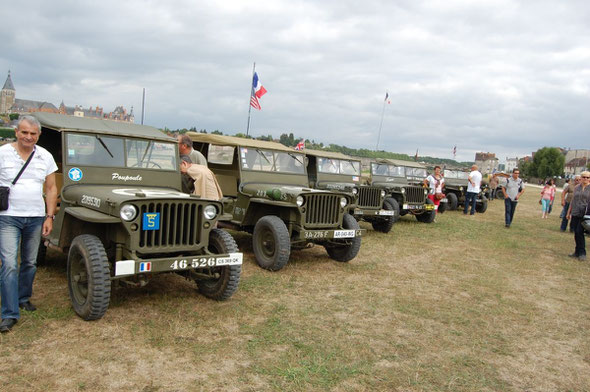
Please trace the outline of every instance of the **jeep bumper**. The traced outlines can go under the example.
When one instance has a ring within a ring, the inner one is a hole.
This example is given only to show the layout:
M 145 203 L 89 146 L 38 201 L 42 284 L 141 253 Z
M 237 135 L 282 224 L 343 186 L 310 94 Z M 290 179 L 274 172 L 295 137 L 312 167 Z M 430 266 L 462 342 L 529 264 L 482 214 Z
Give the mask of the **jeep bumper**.
M 124 260 L 115 262 L 115 277 L 121 277 L 146 273 L 171 272 L 175 271 L 234 265 L 241 265 L 243 261 L 243 254 L 239 252 L 227 254 L 217 255 L 189 256 L 150 259 Z

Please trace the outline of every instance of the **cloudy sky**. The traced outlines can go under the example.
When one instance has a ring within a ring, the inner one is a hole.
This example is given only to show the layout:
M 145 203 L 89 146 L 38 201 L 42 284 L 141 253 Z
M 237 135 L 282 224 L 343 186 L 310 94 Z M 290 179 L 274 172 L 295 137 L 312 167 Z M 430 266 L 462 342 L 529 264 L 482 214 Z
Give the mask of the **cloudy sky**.
M 590 1 L 551 1 L 428 1 L 326 0 L 322 1 L 268 0 L 180 1 L 22 1 L 2 2 L 3 25 L 0 31 L 0 84 L 10 68 L 17 97 L 86 107 L 99 105 L 109 112 L 119 105 L 134 109 L 138 123 L 141 116 L 142 88 L 146 89 L 145 124 L 173 129 L 193 126 L 232 134 L 246 130 L 253 61 L 267 93 L 261 100 L 262 111 L 252 110 L 251 135 L 290 133 L 326 144 L 332 143 L 375 150 L 383 107 L 384 113 L 379 149 L 397 152 L 451 158 L 453 146 L 457 145 L 457 160 L 473 161 L 475 151 L 494 151 L 502 162 L 507 157 L 524 156 L 543 146 L 590 148 Z M 392 102 L 383 106 L 386 90 Z

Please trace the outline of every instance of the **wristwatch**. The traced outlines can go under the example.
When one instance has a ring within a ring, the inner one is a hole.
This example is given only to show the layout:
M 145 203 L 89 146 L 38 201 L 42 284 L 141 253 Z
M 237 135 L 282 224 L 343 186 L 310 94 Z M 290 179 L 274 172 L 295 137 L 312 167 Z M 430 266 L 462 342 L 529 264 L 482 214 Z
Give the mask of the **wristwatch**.
M 51 215 L 47 214 L 45 217 L 46 219 L 48 218 L 52 218 L 50 219 L 55 220 L 55 215 Z

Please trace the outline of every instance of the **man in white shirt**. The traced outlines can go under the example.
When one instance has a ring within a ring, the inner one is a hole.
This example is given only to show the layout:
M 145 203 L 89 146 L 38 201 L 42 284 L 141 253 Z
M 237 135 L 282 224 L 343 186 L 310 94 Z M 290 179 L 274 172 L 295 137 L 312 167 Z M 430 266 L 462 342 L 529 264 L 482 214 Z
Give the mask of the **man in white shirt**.
M 482 174 L 478 171 L 478 167 L 474 164 L 471 168 L 471 171 L 468 178 L 468 185 L 466 194 L 466 198 L 464 208 L 464 214 L 466 215 L 468 212 L 468 207 L 471 205 L 470 215 L 474 215 L 476 209 L 476 205 L 477 197 L 480 191 L 480 187 L 482 179 Z
M 36 145 L 41 132 L 41 125 L 34 116 L 21 116 L 15 131 L 16 142 L 0 146 L 0 186 L 9 187 L 8 209 L 0 211 L 0 259 L 2 263 L 0 269 L 1 313 L 0 332 L 9 332 L 21 316 L 18 308 L 33 312 L 36 308 L 30 301 L 36 269 L 36 259 L 41 237 L 49 235 L 53 227 L 53 222 L 57 201 L 57 190 L 54 173 L 58 168 L 51 154 L 42 147 Z M 13 181 L 30 157 L 30 161 L 14 185 Z M 18 270 L 17 258 L 20 249 L 20 267 Z M 43 185 L 46 189 L 45 202 L 43 198 Z

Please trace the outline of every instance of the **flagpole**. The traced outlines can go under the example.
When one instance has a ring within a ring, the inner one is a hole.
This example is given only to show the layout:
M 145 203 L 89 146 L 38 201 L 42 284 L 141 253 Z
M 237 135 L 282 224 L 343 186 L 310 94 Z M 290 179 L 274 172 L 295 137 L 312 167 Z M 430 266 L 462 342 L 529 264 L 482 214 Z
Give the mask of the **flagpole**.
M 381 133 L 384 116 L 384 112 L 387 98 L 383 102 L 382 114 L 381 117 L 379 129 L 378 133 L 378 137 L 375 151 L 378 151 L 378 147 L 380 139 L 380 135 Z M 388 93 L 389 92 L 386 92 L 386 96 Z
M 252 92 L 253 86 L 252 81 L 251 84 L 251 89 L 250 96 L 248 102 L 249 102 L 248 107 L 249 105 L 248 116 L 247 129 L 246 136 L 250 135 L 249 134 L 250 123 L 251 115 L 251 109 L 252 105 L 251 104 L 251 99 L 253 95 L 253 90 Z M 255 63 L 254 61 L 253 66 L 252 79 L 250 80 L 253 80 L 255 72 Z

